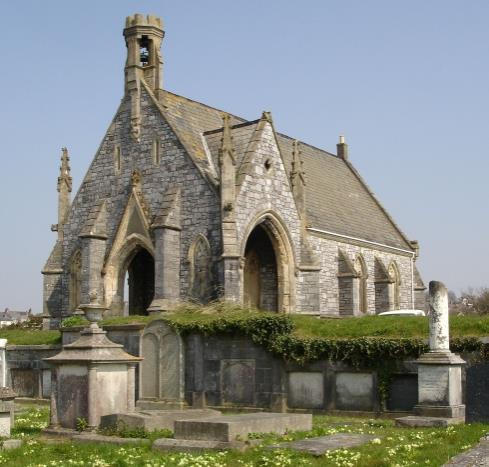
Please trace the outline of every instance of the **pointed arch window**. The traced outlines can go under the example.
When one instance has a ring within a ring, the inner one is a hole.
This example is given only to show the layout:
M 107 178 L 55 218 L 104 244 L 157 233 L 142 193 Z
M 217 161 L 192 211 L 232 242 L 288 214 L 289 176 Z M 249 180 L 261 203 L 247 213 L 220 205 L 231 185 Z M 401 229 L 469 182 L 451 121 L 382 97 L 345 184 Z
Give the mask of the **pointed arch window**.
M 395 262 L 392 262 L 389 267 L 388 272 L 389 277 L 390 281 L 389 288 L 389 304 L 391 310 L 396 310 L 400 309 L 400 287 L 401 283 L 399 270 Z
M 367 294 L 367 276 L 368 278 L 367 268 L 363 256 L 359 254 L 356 258 L 354 264 L 354 268 L 357 276 L 356 280 L 356 284 L 358 300 L 358 308 L 361 313 L 365 313 L 368 311 Z
M 161 161 L 160 148 L 160 142 L 157 138 L 153 140 L 152 149 L 152 157 L 153 163 L 155 166 L 159 166 Z
M 191 298 L 198 302 L 205 303 L 209 301 L 211 297 L 211 250 L 209 242 L 203 235 L 199 234 L 189 249 L 189 253 L 188 257 L 190 265 L 190 283 L 189 294 Z
M 120 145 L 116 145 L 114 148 L 114 168 L 116 173 L 120 175 L 122 167 L 122 162 L 121 149 Z

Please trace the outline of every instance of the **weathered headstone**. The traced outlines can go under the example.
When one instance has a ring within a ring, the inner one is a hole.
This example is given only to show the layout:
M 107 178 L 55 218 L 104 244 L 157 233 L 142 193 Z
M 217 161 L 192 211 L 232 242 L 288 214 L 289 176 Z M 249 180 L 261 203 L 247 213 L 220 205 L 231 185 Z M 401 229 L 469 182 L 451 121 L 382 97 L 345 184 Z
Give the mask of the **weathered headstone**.
M 429 339 L 430 350 L 418 358 L 418 403 L 414 409 L 416 417 L 403 417 L 395 420 L 399 426 L 438 426 L 465 422 L 465 407 L 462 403 L 461 369 L 465 362 L 459 356 L 452 353 L 449 348 L 449 334 L 448 295 L 446 287 L 440 282 L 433 281 L 429 283 L 430 302 L 429 325 L 430 334 Z

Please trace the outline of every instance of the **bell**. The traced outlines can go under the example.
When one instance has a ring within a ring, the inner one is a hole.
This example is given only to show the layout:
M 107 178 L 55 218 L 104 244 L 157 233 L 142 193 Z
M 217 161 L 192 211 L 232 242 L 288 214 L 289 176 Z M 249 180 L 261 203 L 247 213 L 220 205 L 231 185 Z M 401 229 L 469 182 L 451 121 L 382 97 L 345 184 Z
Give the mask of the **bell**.
M 140 53 L 140 61 L 145 64 L 149 63 L 149 53 L 148 51 L 143 49 Z

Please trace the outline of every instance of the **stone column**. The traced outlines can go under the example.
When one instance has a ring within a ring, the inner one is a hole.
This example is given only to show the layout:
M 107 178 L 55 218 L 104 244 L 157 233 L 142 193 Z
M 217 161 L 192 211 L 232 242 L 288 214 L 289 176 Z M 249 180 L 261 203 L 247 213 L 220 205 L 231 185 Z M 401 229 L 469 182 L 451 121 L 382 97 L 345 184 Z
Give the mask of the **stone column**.
M 50 407 L 50 428 L 55 428 L 59 426 L 59 422 L 57 414 L 58 414 L 57 408 L 58 386 L 58 382 L 57 373 L 58 371 L 56 367 L 53 367 L 51 371 L 51 384 Z
M 180 299 L 180 243 L 181 229 L 178 227 L 171 227 L 160 225 L 153 225 L 155 241 L 155 279 L 154 298 L 148 310 L 151 313 L 172 310 L 178 303 Z
M 127 412 L 135 412 L 135 376 L 136 364 L 128 364 L 128 374 L 127 379 L 128 377 L 127 398 Z
M 90 301 L 89 294 L 96 291 L 98 297 L 104 297 L 102 273 L 106 244 L 106 237 L 90 236 L 87 235 L 82 237 L 82 274 L 81 297 L 82 303 L 87 303 Z
M 91 429 L 95 429 L 99 424 L 99 419 L 97 407 L 98 407 L 98 398 L 101 394 L 97 394 L 97 367 L 94 363 L 89 363 L 88 368 L 88 404 L 90 409 L 88 411 L 88 425 Z
M 433 281 L 429 283 L 430 303 L 429 328 L 430 334 L 429 338 L 430 350 L 417 359 L 418 367 L 418 403 L 414 409 L 416 417 L 404 417 L 396 420 L 398 425 L 419 426 L 445 426 L 449 424 L 465 423 L 465 406 L 462 402 L 462 366 L 466 363 L 459 356 L 452 353 L 449 348 L 449 322 L 448 295 L 446 287 L 440 282 Z
M 2 387 L 6 387 L 7 385 L 7 370 L 6 351 L 7 339 L 0 339 L 0 362 L 1 366 L 0 379 L 0 386 Z
M 429 325 L 429 343 L 431 352 L 445 352 L 450 353 L 449 346 L 449 320 L 448 295 L 446 287 L 440 282 L 433 281 L 429 283 L 430 302 Z

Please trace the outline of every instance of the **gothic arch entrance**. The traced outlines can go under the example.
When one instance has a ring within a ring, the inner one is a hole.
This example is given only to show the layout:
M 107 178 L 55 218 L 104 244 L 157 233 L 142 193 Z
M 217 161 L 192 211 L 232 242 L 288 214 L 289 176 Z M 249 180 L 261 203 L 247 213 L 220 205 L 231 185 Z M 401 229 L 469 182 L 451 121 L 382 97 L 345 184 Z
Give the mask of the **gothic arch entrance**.
M 135 315 L 146 315 L 154 296 L 154 260 L 152 255 L 144 248 L 138 248 L 128 259 L 123 281 L 124 314 Z
M 289 312 L 293 310 L 295 305 L 295 256 L 287 229 L 275 213 L 267 211 L 256 216 L 250 224 L 243 238 L 240 251 L 244 261 L 242 273 L 242 299 L 244 304 L 248 304 L 266 310 L 284 312 Z
M 244 289 L 244 304 L 252 306 L 264 310 L 276 311 L 278 308 L 278 290 L 277 261 L 273 245 L 267 233 L 264 228 L 258 225 L 251 233 L 247 241 L 245 251 L 245 261 L 243 277 Z

